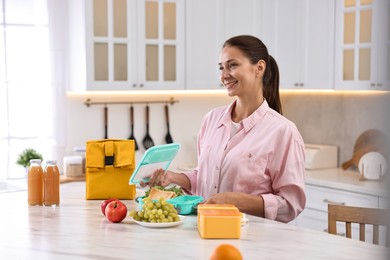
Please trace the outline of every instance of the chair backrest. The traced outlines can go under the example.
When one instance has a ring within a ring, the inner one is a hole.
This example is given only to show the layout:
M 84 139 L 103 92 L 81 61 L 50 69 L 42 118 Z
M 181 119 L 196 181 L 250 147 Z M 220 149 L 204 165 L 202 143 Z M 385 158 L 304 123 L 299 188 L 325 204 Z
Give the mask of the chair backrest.
M 346 237 L 351 238 L 352 236 L 352 223 L 356 223 L 359 224 L 359 241 L 365 241 L 365 225 L 373 225 L 373 244 L 379 244 L 379 226 L 386 226 L 386 245 L 389 246 L 389 217 L 390 217 L 389 213 L 390 211 L 385 209 L 355 207 L 351 206 L 328 204 L 328 233 L 333 234 L 337 234 L 337 227 L 336 222 L 345 222 L 346 230 Z

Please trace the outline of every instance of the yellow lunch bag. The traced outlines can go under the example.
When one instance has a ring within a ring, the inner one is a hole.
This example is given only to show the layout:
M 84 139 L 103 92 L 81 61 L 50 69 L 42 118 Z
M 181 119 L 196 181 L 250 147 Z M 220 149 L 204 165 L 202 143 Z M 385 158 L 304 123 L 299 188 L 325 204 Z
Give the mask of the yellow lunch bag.
M 129 184 L 129 180 L 135 168 L 135 145 L 134 140 L 106 139 L 101 140 L 91 140 L 86 142 L 86 199 L 106 199 L 110 198 L 125 199 L 134 199 L 136 194 L 136 188 L 134 184 Z

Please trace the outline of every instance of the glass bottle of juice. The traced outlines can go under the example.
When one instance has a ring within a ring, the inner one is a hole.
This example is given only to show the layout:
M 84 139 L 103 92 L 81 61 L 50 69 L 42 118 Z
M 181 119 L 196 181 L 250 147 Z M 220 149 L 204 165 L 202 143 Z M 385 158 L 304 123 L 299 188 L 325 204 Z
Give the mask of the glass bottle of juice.
M 41 164 L 41 160 L 39 159 L 32 159 L 31 161 L 30 159 L 30 164 L 28 172 L 28 204 L 31 205 L 43 205 L 44 188 L 43 179 L 43 170 Z
M 47 206 L 58 206 L 60 203 L 60 182 L 59 169 L 56 163 L 56 161 L 47 161 L 47 163 L 44 172 L 44 205 Z

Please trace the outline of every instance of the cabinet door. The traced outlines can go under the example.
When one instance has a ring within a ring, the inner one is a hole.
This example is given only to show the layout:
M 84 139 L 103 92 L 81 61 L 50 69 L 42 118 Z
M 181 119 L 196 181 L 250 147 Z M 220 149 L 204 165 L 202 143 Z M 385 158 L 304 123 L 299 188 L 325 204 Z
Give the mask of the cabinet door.
M 218 67 L 219 55 L 221 48 L 219 37 L 220 25 L 218 20 L 219 6 L 219 2 L 216 0 L 188 0 L 186 3 L 186 89 L 217 89 L 221 88 L 219 78 L 219 71 Z M 201 16 L 201 22 L 199 19 Z
M 324 0 L 311 1 L 307 0 L 295 0 L 293 1 L 276 1 L 276 15 L 273 21 L 275 30 L 275 58 L 278 63 L 280 72 L 280 87 L 283 89 L 329 89 L 333 87 L 334 41 L 334 1 Z
M 247 34 L 259 36 L 261 28 L 261 19 L 262 1 L 252 0 L 243 0 L 239 1 L 233 0 L 188 0 L 186 3 L 186 44 L 187 48 L 186 53 L 186 76 L 187 80 L 186 84 L 188 89 L 222 89 L 219 78 L 218 62 L 223 43 L 230 37 L 238 35 Z M 199 17 L 202 18 L 200 23 Z
M 366 90 L 390 90 L 389 81 L 389 7 L 389 0 L 361 0 L 349 1 L 337 0 L 336 11 L 336 23 L 341 25 L 336 28 L 336 64 L 335 68 L 336 82 L 337 89 Z
M 148 89 L 184 89 L 184 8 L 184 1 L 178 0 L 138 0 L 138 11 L 139 17 L 137 49 L 138 55 L 138 70 L 139 80 L 138 84 L 143 86 Z
M 221 19 L 220 19 L 222 28 L 220 38 L 220 42 L 221 44 L 229 38 L 234 36 L 247 34 L 252 35 L 259 37 L 262 21 L 261 13 L 262 9 L 262 1 L 256 0 L 220 0 L 220 9 Z
M 87 90 L 108 90 L 129 89 L 130 83 L 136 81 L 136 75 L 130 68 L 135 67 L 130 63 L 137 58 L 132 56 L 131 50 L 135 48 L 135 42 L 131 40 L 132 30 L 136 27 L 130 23 L 129 10 L 134 10 L 134 6 L 132 6 L 132 1 L 122 0 L 86 0 L 86 44 Z

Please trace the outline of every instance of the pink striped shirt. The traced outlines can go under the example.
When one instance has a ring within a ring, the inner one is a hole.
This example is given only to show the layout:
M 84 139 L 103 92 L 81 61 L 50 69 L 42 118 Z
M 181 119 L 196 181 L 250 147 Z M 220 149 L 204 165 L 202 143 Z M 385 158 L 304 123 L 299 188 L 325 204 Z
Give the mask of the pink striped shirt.
M 290 121 L 269 107 L 266 101 L 251 115 L 241 122 L 242 127 L 231 139 L 231 113 L 235 100 L 230 106 L 220 107 L 209 112 L 204 118 L 198 137 L 198 167 L 191 171 L 185 172 L 191 183 L 191 193 L 202 196 L 206 199 L 214 194 L 224 192 L 240 192 L 263 197 L 266 218 L 283 222 L 288 222 L 294 219 L 305 207 L 306 199 L 304 188 L 304 142 L 295 125 Z

